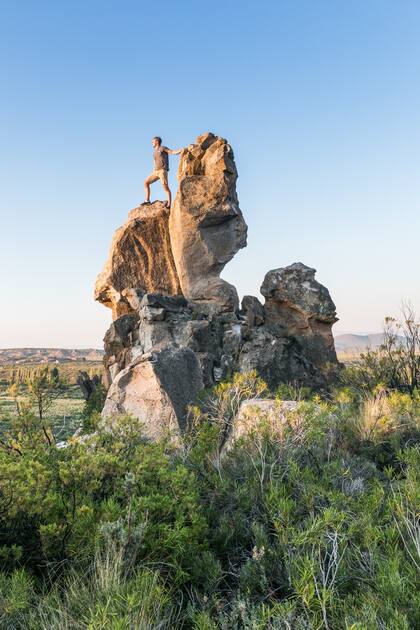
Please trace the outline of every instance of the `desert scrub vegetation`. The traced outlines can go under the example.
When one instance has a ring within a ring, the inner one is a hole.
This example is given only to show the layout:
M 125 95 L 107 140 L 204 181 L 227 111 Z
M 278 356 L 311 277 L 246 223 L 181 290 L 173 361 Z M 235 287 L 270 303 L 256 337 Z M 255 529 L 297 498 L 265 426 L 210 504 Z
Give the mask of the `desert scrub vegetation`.
M 383 341 L 377 350 L 368 350 L 352 361 L 343 374 L 343 381 L 356 392 L 371 392 L 376 388 L 381 386 L 389 391 L 398 391 L 412 395 L 420 388 L 420 321 L 410 304 L 403 304 L 400 320 L 390 317 L 385 318 L 384 327 Z
M 80 427 L 91 427 L 95 411 L 101 410 L 105 396 L 105 390 L 102 381 L 102 368 L 95 365 L 82 372 L 79 368 L 85 365 L 81 362 L 76 365 L 72 364 L 53 365 L 49 364 L 41 364 L 26 366 L 7 366 L 0 369 L 0 437 L 13 427 L 15 416 L 27 416 L 33 414 L 44 421 L 44 425 L 50 427 L 52 437 L 56 440 L 63 440 L 69 437 Z M 86 401 L 80 386 L 80 374 L 98 384 L 92 396 Z
M 59 371 L 61 377 L 71 386 L 76 385 L 78 376 L 81 371 L 86 371 L 92 379 L 95 375 L 103 376 L 103 365 L 102 361 L 64 361 L 57 363 L 58 362 L 30 363 L 23 363 L 15 364 L 11 363 L 5 364 L 0 364 L 0 385 L 6 386 L 12 382 L 25 380 L 30 373 L 39 371 L 40 368 L 47 367 L 51 370 L 55 369 Z
M 266 385 L 251 372 L 217 386 L 191 413 L 191 423 L 182 446 L 165 439 L 152 443 L 143 438 L 137 421 L 129 417 L 116 418 L 107 432 L 95 425 L 94 413 L 87 434 L 68 440 L 66 448 L 58 448 L 45 421 L 27 409 L 17 416 L 0 444 L 0 628 L 79 628 L 83 629 L 182 628 L 198 630 L 251 629 L 312 629 L 343 630 L 412 629 L 420 627 L 420 395 L 376 385 L 369 391 L 342 387 L 327 400 L 294 390 L 297 403 L 279 420 L 255 408 L 255 423 L 226 450 L 225 439 L 242 401 L 266 396 Z M 284 388 L 278 392 L 277 404 L 291 392 Z

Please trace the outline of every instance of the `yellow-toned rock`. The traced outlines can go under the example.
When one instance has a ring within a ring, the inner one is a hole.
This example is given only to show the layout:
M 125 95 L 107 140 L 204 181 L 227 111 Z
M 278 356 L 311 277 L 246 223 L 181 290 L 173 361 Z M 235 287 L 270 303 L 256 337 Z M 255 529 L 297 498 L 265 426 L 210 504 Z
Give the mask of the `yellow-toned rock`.
M 142 294 L 155 292 L 166 295 L 176 295 L 182 293 L 171 249 L 168 221 L 169 211 L 163 202 L 158 201 L 151 204 L 143 204 L 132 210 L 126 223 L 115 232 L 110 248 L 108 259 L 103 270 L 98 276 L 95 287 L 95 299 L 112 309 L 114 319 L 120 316 L 134 311 L 133 302 L 137 295 L 141 300 Z

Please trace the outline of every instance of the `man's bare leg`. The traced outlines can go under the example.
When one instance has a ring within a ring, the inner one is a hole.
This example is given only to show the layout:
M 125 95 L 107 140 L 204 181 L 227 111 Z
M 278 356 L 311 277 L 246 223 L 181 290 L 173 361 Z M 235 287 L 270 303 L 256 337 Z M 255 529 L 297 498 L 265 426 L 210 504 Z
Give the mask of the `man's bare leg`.
M 171 207 L 171 191 L 168 185 L 167 184 L 163 184 L 163 188 L 166 194 L 167 198 L 167 206 L 169 210 Z
M 144 183 L 145 199 L 144 203 L 150 203 L 150 184 L 147 177 Z
M 159 178 L 152 176 L 154 175 L 149 175 L 144 182 L 145 199 L 144 203 L 150 203 L 150 184 L 154 183 Z

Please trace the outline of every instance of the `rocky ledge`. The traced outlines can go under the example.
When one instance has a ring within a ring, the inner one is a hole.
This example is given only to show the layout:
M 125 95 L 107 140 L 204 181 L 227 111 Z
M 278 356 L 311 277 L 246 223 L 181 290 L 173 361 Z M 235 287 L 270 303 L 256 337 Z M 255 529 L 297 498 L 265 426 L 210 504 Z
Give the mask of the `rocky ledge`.
M 121 413 L 129 413 L 138 418 L 146 434 L 153 438 L 168 430 L 182 433 L 187 419 L 188 406 L 195 401 L 201 390 L 229 377 L 235 371 L 243 372 L 255 369 L 273 391 L 282 383 L 292 383 L 326 390 L 336 377 L 339 369 L 331 329 L 337 319 L 335 307 L 327 289 L 315 280 L 315 270 L 300 263 L 269 271 L 261 286 L 264 305 L 255 296 L 244 296 L 240 308 L 236 288 L 219 278 L 224 266 L 246 242 L 247 227 L 238 203 L 236 188 L 237 173 L 233 152 L 227 141 L 207 132 L 182 152 L 178 173 L 179 187 L 171 213 L 160 201 L 131 210 L 128 220 L 114 235 L 108 260 L 96 283 L 95 298 L 112 309 L 113 321 L 105 336 L 105 365 L 109 389 L 103 412 L 104 421 Z

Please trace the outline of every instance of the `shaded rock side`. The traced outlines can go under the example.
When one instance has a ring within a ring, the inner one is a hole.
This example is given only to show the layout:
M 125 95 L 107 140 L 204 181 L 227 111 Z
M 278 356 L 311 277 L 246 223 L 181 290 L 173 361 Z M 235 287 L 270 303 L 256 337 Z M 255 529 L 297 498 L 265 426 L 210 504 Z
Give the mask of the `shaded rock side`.
M 333 364 L 338 364 L 332 332 L 332 325 L 337 321 L 335 305 L 331 298 L 328 289 L 315 280 L 316 270 L 301 263 L 295 263 L 290 266 L 269 271 L 266 275 L 260 290 L 265 299 L 265 325 L 278 336 L 285 336 L 294 338 L 302 347 L 304 356 L 315 365 L 324 365 L 329 362 Z
M 298 386 L 303 386 L 318 390 L 327 390 L 331 377 L 331 370 L 326 368 L 325 364 L 314 364 L 307 356 L 304 348 L 294 337 L 278 336 L 264 325 L 247 333 L 247 338 L 241 346 L 238 362 L 238 369 L 241 373 L 256 370 L 259 376 L 266 382 L 270 389 L 274 392 L 280 384 L 288 383 Z
M 104 346 L 105 354 L 103 359 L 105 370 L 105 383 L 109 386 L 116 375 L 120 371 L 131 361 L 132 353 L 132 349 L 138 344 L 139 334 L 139 317 L 138 313 L 128 313 L 119 317 L 113 321 L 106 333 L 104 339 Z
M 105 337 L 105 366 L 110 386 L 102 415 L 105 420 L 117 414 L 129 413 L 138 418 L 146 435 L 153 438 L 168 431 L 183 433 L 188 405 L 195 403 L 200 390 L 227 378 L 237 371 L 244 372 L 256 370 L 274 392 L 281 383 L 291 383 L 321 390 L 328 389 L 338 365 L 334 349 L 328 351 L 332 322 L 335 318 L 334 306 L 326 289 L 317 283 L 313 284 L 313 293 L 318 292 L 319 305 L 311 294 L 305 307 L 301 286 L 297 279 L 300 274 L 312 276 L 315 272 L 301 264 L 266 274 L 271 283 L 267 289 L 266 308 L 254 296 L 244 296 L 241 311 L 212 313 L 201 310 L 201 304 L 189 301 L 182 296 L 171 296 L 148 292 L 139 299 L 135 312 L 123 315 L 113 322 Z M 291 276 L 293 281 L 285 288 L 276 284 Z M 321 323 L 328 328 L 319 336 L 318 327 Z M 287 300 L 280 297 L 287 288 Z M 293 293 L 293 283 L 297 283 L 297 293 Z
M 144 355 L 117 374 L 110 387 L 102 414 L 104 424 L 111 422 L 117 415 L 130 414 L 138 419 L 143 433 L 147 438 L 156 439 L 166 434 L 179 435 L 184 431 L 188 413 L 188 406 L 197 396 L 203 386 L 200 365 L 196 356 L 190 349 L 169 346 L 158 352 Z
M 136 306 L 144 293 L 153 292 L 170 295 L 181 294 L 181 288 L 172 252 L 169 231 L 169 211 L 163 202 L 158 201 L 151 204 L 143 204 L 132 210 L 126 223 L 115 232 L 109 251 L 109 256 L 103 270 L 98 276 L 95 287 L 95 299 L 112 309 L 113 319 L 136 310 Z
M 237 171 L 231 146 L 224 139 L 207 132 L 197 138 L 196 143 L 183 150 L 178 171 L 179 188 L 171 212 L 169 222 L 170 235 L 174 259 L 183 294 L 189 299 L 202 303 L 203 308 L 207 305 L 209 311 L 235 311 L 238 307 L 237 289 L 220 278 L 220 274 L 225 266 L 241 248 L 246 247 L 247 226 L 240 210 L 236 190 Z

